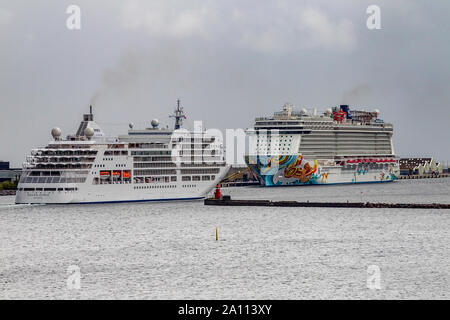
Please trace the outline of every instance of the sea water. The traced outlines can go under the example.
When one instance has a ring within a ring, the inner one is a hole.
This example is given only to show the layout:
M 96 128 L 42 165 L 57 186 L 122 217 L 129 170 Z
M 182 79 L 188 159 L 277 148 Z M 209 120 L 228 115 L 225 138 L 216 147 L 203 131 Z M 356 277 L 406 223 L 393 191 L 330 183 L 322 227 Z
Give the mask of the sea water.
M 14 197 L 0 197 L 0 299 L 358 299 L 415 299 L 450 298 L 450 210 L 398 209 L 230 207 L 205 206 L 202 201 L 180 202 L 88 205 L 13 205 Z M 450 179 L 401 180 L 396 183 L 325 186 L 261 188 L 257 187 L 226 188 L 221 191 L 235 199 L 269 199 L 273 200 L 450 203 Z M 216 242 L 216 227 L 220 238 Z

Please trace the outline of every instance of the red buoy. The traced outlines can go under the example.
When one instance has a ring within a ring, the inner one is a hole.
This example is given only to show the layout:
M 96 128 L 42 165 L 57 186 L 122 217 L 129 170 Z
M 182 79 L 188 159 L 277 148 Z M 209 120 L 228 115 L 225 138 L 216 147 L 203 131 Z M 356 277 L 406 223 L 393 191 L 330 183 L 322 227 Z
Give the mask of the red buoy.
M 216 189 L 214 193 L 214 197 L 216 200 L 220 200 L 222 196 L 220 188 L 220 186 L 218 183 L 216 186 Z

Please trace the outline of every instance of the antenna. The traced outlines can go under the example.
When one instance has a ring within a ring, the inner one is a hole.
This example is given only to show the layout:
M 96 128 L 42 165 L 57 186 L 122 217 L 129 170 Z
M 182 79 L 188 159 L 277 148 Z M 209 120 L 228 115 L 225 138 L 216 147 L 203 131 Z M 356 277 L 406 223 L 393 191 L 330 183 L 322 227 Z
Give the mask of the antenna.
M 173 115 L 168 116 L 174 118 L 175 118 L 175 124 L 174 129 L 176 130 L 181 128 L 183 119 L 186 119 L 183 109 L 180 105 L 180 101 L 178 98 L 177 102 L 177 106 Z
M 90 107 L 90 114 L 93 114 L 93 109 L 91 104 Z

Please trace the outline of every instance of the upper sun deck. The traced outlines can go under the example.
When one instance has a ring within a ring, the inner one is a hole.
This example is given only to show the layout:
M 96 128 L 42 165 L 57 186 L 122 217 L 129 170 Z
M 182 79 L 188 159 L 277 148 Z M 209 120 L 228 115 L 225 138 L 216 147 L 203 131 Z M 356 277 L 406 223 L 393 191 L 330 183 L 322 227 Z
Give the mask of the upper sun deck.
M 272 117 L 259 117 L 255 118 L 254 129 L 290 129 L 315 128 L 329 129 L 341 127 L 353 127 L 392 128 L 392 124 L 386 123 L 381 119 L 378 118 L 379 112 L 376 108 L 374 111 L 354 110 L 350 110 L 349 106 L 345 105 L 338 107 L 329 108 L 324 113 L 318 113 L 316 109 L 309 111 L 304 108 L 299 111 L 293 111 L 294 106 L 288 103 L 283 106 L 283 110 L 279 112 L 275 112 Z

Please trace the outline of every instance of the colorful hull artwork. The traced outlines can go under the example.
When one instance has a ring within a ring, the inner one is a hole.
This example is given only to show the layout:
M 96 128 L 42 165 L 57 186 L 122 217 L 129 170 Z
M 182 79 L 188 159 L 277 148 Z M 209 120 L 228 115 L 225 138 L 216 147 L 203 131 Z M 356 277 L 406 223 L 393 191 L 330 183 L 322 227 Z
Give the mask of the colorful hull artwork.
M 245 160 L 250 169 L 255 173 L 262 185 L 267 186 L 309 185 L 330 184 L 355 183 L 384 182 L 390 182 L 397 179 L 398 171 L 398 163 L 385 164 L 382 168 L 363 163 L 346 167 L 338 166 L 321 166 L 317 160 L 305 160 L 302 155 L 282 155 L 280 156 L 246 156 Z

